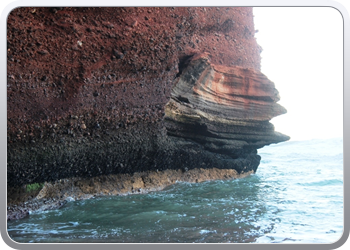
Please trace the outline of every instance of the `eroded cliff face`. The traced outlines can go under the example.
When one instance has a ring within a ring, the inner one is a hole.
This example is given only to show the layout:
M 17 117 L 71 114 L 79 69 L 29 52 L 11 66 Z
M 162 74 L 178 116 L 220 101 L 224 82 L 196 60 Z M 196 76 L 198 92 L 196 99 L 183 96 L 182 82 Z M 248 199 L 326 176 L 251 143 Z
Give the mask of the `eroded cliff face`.
M 261 73 L 251 69 L 234 66 L 229 67 L 211 64 L 207 54 L 196 54 L 190 60 L 186 68 L 177 79 L 171 94 L 171 98 L 165 109 L 165 124 L 169 135 L 192 140 L 203 145 L 205 149 L 209 151 L 228 155 L 234 159 L 242 157 L 247 153 L 255 152 L 255 149 L 274 143 L 288 140 L 288 136 L 283 135 L 274 131 L 274 127 L 268 121 L 274 117 L 286 113 L 285 109 L 276 103 L 279 99 L 278 91 L 274 88 L 274 84 Z
M 256 149 L 266 145 L 288 140 L 288 136 L 275 132 L 270 119 L 287 111 L 277 103 L 279 97 L 273 83 L 260 73 L 260 48 L 255 41 L 252 8 L 227 7 L 213 8 L 194 7 L 168 8 L 17 8 L 9 14 L 7 30 L 8 62 L 7 102 L 8 112 L 8 155 L 7 175 L 8 187 L 13 188 L 32 183 L 53 182 L 69 178 L 92 178 L 109 175 L 160 172 L 170 170 L 186 173 L 192 169 L 217 169 L 232 170 L 238 175 L 256 171 L 260 161 Z

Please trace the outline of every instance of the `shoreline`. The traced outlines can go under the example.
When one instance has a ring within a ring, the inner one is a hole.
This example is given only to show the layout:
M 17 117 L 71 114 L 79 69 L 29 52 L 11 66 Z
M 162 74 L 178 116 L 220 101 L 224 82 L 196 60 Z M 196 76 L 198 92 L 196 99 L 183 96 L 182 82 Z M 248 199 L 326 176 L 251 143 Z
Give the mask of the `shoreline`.
M 137 172 L 133 174 L 117 174 L 105 175 L 89 178 L 84 178 L 78 177 L 58 180 L 54 182 L 46 182 L 43 187 L 39 190 L 27 192 L 25 187 L 17 188 L 11 188 L 8 191 L 7 206 L 7 221 L 18 219 L 22 219 L 30 215 L 30 213 L 58 209 L 70 201 L 89 199 L 93 197 L 110 196 L 138 194 L 145 194 L 154 191 L 160 191 L 169 186 L 179 182 L 197 183 L 201 182 L 217 180 L 225 180 L 243 178 L 251 175 L 255 171 L 251 171 L 239 174 L 233 169 L 222 169 L 212 168 L 210 169 L 197 168 L 188 170 L 173 170 L 169 169 L 162 171 L 155 171 Z

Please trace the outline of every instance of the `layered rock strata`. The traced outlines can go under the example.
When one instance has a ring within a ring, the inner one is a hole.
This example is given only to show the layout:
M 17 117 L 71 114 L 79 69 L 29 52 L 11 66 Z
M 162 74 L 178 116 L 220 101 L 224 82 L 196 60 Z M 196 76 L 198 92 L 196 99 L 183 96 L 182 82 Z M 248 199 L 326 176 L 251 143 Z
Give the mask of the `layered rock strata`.
M 7 33 L 7 109 L 7 173 L 8 201 L 18 205 L 24 200 L 14 198 L 16 191 L 31 183 L 45 183 L 46 187 L 63 180 L 79 178 L 88 181 L 101 176 L 132 176 L 139 173 L 174 171 L 184 176 L 191 171 L 235 172 L 237 177 L 256 171 L 260 161 L 257 149 L 266 145 L 288 140 L 287 136 L 275 132 L 269 120 L 275 116 L 285 113 L 285 109 L 276 103 L 280 99 L 273 83 L 260 73 L 260 48 L 255 41 L 252 8 L 242 7 L 238 8 L 228 7 L 213 8 L 197 7 L 163 8 L 28 8 L 13 9 L 8 18 Z M 185 180 L 194 181 L 199 178 L 210 178 L 206 174 Z M 56 200 L 65 199 L 66 195 L 57 195 Z
M 207 54 L 195 55 L 187 62 L 188 64 L 178 79 L 171 93 L 171 98 L 165 108 L 165 118 L 168 135 L 189 139 L 203 145 L 204 149 L 212 152 L 227 155 L 233 159 L 250 159 L 253 168 L 246 167 L 255 171 L 259 163 L 258 159 L 255 157 L 257 149 L 270 144 L 288 140 L 289 137 L 274 131 L 273 125 L 267 121 L 274 117 L 286 113 L 286 109 L 276 103 L 279 99 L 279 95 L 272 82 L 263 74 L 252 69 L 237 67 L 229 67 L 211 64 Z

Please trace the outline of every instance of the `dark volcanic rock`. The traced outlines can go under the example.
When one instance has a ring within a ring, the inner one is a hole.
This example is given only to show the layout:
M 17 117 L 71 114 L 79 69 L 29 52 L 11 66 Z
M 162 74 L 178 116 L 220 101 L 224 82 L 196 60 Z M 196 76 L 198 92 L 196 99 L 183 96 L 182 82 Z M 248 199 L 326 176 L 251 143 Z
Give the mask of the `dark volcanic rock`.
M 116 174 L 131 174 L 136 172 L 203 168 L 234 169 L 238 174 L 257 170 L 260 159 L 256 149 L 265 145 L 282 141 L 289 138 L 275 132 L 269 121 L 272 117 L 284 113 L 284 109 L 276 103 L 278 95 L 272 83 L 260 73 L 260 48 L 255 41 L 252 8 L 239 7 L 201 8 L 184 7 L 172 8 L 70 8 L 17 8 L 9 14 L 7 28 L 8 45 L 7 118 L 7 179 L 9 187 L 17 187 L 31 183 L 53 182 L 65 178 L 92 178 L 98 176 Z
M 68 202 L 65 200 L 57 200 L 53 198 L 47 198 L 49 199 L 44 198 L 39 200 L 35 198 L 27 202 L 16 205 L 8 206 L 7 211 L 7 220 L 11 220 L 22 219 L 26 217 L 32 212 L 39 212 L 49 210 L 58 209 L 65 205 Z

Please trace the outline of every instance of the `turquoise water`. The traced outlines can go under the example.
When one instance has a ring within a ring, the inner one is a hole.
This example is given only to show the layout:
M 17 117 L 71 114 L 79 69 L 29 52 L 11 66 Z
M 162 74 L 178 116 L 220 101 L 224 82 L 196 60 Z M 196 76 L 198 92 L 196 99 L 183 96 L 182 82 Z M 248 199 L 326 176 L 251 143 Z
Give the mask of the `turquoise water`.
M 259 150 L 262 160 L 257 173 L 243 179 L 224 181 L 214 181 L 193 184 L 187 183 L 178 183 L 161 191 L 127 196 L 103 197 L 82 201 L 70 202 L 61 209 L 33 214 L 22 220 L 8 222 L 8 233 L 15 242 L 101 242 L 160 243 L 164 242 L 179 243 L 196 242 L 205 243 L 229 242 L 266 243 L 331 243 L 336 241 L 342 236 L 343 228 L 343 154 L 342 139 L 336 139 L 301 141 L 293 141 L 269 146 Z

